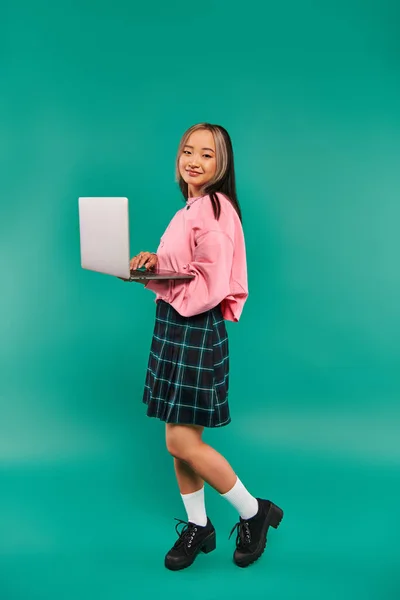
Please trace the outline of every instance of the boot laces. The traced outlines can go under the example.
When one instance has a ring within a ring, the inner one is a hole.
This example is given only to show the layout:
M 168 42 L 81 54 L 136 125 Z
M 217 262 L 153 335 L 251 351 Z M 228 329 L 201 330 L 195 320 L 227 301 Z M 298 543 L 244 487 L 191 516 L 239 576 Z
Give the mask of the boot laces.
M 229 540 L 236 529 L 237 531 L 236 544 L 237 548 L 242 548 L 247 546 L 251 544 L 251 534 L 249 524 L 247 521 L 240 519 L 240 521 L 234 525 L 231 531 L 229 538 Z
M 174 519 L 179 522 L 175 526 L 176 531 L 178 536 L 178 540 L 174 543 L 174 548 L 179 548 L 182 544 L 186 552 L 191 549 L 194 538 L 199 528 L 193 523 L 185 521 L 176 518 Z M 183 524 L 184 526 L 180 532 L 178 528 Z

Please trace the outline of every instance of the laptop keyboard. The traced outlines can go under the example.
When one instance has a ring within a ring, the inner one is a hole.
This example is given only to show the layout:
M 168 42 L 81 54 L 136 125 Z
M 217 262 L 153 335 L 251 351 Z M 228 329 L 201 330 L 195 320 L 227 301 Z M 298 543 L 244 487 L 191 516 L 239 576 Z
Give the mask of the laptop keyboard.
M 134 270 L 131 270 L 130 272 L 131 276 L 138 276 L 143 275 L 149 272 L 153 272 L 153 271 L 145 269 L 138 269 Z

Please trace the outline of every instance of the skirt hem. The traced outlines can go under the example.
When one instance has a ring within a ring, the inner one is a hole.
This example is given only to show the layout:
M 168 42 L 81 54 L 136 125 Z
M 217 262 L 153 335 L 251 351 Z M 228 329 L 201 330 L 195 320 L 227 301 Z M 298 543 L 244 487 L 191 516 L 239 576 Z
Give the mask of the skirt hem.
M 177 421 L 173 420 L 165 419 L 160 416 L 156 414 L 150 414 L 146 413 L 148 418 L 154 418 L 166 423 L 172 424 L 187 425 L 195 425 L 207 428 L 214 429 L 220 428 L 226 426 L 230 424 L 232 420 L 230 417 L 229 420 L 222 423 L 211 424 L 201 423 L 190 421 L 192 422 L 186 421 Z

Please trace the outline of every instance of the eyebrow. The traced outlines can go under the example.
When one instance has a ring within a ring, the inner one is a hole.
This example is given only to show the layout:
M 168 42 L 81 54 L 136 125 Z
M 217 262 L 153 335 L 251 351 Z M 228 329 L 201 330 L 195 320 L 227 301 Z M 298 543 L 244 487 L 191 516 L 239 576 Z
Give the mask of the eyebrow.
M 215 153 L 215 151 L 213 149 L 209 148 L 202 148 L 202 150 L 207 150 L 211 151 Z M 193 149 L 193 146 L 187 144 L 183 147 L 188 147 Z

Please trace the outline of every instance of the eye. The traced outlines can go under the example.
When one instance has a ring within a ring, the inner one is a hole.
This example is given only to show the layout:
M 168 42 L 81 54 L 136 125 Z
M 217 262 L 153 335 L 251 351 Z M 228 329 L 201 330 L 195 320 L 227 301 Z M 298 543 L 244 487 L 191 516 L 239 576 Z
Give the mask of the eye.
M 183 154 L 190 154 L 190 151 L 185 150 L 184 149 Z
M 212 158 L 212 156 L 208 154 L 205 154 L 207 155 L 203 155 L 208 158 Z

